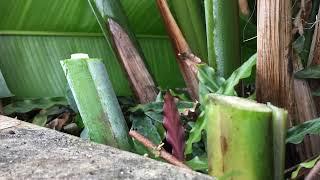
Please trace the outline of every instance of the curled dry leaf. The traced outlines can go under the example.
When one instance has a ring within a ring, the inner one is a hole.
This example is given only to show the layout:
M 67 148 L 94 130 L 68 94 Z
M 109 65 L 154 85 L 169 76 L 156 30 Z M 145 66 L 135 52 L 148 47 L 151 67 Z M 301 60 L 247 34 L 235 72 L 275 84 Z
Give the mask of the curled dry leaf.
M 163 114 L 164 118 L 163 120 L 163 124 L 167 132 L 166 135 L 166 139 L 168 143 L 172 146 L 172 154 L 178 159 L 182 161 L 184 160 L 184 156 L 185 136 L 184 128 L 182 125 L 180 121 L 180 116 L 173 96 L 168 92 L 167 92 L 164 98 Z
M 64 112 L 63 114 L 58 117 L 47 124 L 46 127 L 52 129 L 58 130 L 60 131 L 66 124 L 69 120 L 70 114 L 70 112 Z

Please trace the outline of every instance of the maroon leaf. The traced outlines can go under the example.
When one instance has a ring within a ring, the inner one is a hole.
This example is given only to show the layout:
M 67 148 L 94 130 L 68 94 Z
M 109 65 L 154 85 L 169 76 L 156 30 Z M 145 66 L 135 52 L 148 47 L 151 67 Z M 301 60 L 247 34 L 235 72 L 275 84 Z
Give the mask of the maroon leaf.
M 164 98 L 164 102 L 163 111 L 164 115 L 163 124 L 166 130 L 167 130 L 166 137 L 167 142 L 172 146 L 172 154 L 178 159 L 182 161 L 184 160 L 184 156 L 185 136 L 184 128 L 182 125 L 180 121 L 180 117 L 179 112 L 176 106 L 176 104 L 174 98 L 170 93 L 171 92 L 167 92 Z

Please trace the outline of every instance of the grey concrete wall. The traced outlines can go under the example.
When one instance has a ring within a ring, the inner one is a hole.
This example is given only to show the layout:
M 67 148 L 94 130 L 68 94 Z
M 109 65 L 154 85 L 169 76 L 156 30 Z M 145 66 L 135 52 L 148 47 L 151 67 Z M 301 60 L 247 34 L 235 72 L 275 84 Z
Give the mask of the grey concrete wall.
M 0 179 L 179 179 L 183 180 L 188 179 L 211 179 L 210 177 L 165 163 L 160 162 L 141 156 L 132 153 L 126 152 L 107 146 L 88 142 L 73 136 L 65 134 L 49 129 L 43 128 L 27 123 L 3 116 L 0 116 Z

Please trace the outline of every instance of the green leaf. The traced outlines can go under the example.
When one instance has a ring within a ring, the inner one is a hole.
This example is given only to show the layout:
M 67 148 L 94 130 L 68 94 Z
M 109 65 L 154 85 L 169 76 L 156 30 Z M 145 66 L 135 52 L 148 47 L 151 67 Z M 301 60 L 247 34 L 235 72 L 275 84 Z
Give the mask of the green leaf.
M 244 63 L 238 69 L 234 71 L 231 75 L 221 86 L 217 93 L 225 95 L 235 95 L 235 91 L 234 89 L 241 79 L 247 78 L 251 75 L 252 69 L 256 64 L 257 56 L 257 54 L 253 54 L 255 55 L 251 56 L 249 60 L 248 60 Z
M 171 6 L 173 10 L 173 14 L 175 14 L 175 18 L 178 24 L 192 51 L 196 55 L 205 62 L 207 62 L 207 49 L 206 38 L 205 21 L 202 4 L 202 1 L 188 0 L 174 0 L 169 2 L 171 2 Z
M 300 54 L 303 50 L 304 48 L 305 41 L 305 37 L 303 36 L 299 36 L 293 43 L 292 45 L 296 52 Z
M 70 54 L 80 52 L 88 53 L 90 56 L 102 58 L 106 67 L 117 95 L 124 96 L 131 95 L 131 91 L 125 76 L 120 66 L 107 43 L 93 14 L 87 1 L 83 0 L 46 0 L 45 2 L 41 0 L 17 0 L 9 2 L 5 1 L 0 1 L 0 16 L 4 18 L 0 22 L 0 55 L 0 68 L 9 88 L 20 99 L 27 98 L 60 97 L 65 95 L 65 87 L 66 81 L 58 61 L 68 58 Z M 184 87 L 184 83 L 175 60 L 175 56 L 164 28 L 154 1 L 146 0 L 135 1 L 129 0 L 120 0 L 131 26 L 136 36 L 146 58 L 146 63 L 158 86 L 166 88 Z M 149 18 L 141 22 L 141 18 Z M 168 76 L 173 77 L 168 80 Z
M 194 158 L 186 162 L 186 164 L 194 170 L 197 171 L 206 171 L 208 168 L 208 160 L 206 156 L 205 157 L 201 157 L 195 156 Z
M 288 130 L 287 134 L 286 143 L 298 144 L 302 142 L 304 138 L 307 134 L 312 134 L 319 135 L 320 133 L 320 118 L 312 120 L 310 120 L 303 123 L 299 125 L 293 127 Z
M 320 158 L 320 156 L 318 156 L 318 157 L 310 161 L 306 162 L 300 163 L 298 167 L 291 175 L 291 179 L 295 179 L 298 175 L 300 170 L 302 169 L 300 168 L 305 168 L 310 169 L 314 167 L 317 162 Z
M 0 98 L 10 97 L 13 96 L 9 89 L 8 88 L 4 78 L 1 72 L 1 69 L 0 72 Z
M 202 132 L 205 131 L 207 123 L 206 119 L 204 115 L 204 112 L 202 112 L 196 121 L 195 124 L 190 131 L 188 140 L 186 141 L 185 154 L 189 154 L 192 153 L 192 147 L 193 143 L 199 142 L 200 141 L 202 136 Z
M 42 110 L 33 118 L 32 123 L 37 125 L 40 126 L 44 127 L 46 125 L 48 118 L 48 114 L 46 110 Z
M 151 111 L 159 113 L 162 113 L 163 111 L 163 106 L 164 102 L 150 102 L 152 103 L 144 104 L 140 104 L 134 107 L 129 109 L 130 112 L 135 113 Z M 179 111 L 180 112 L 184 112 L 186 109 L 193 108 L 195 103 L 194 102 L 184 101 L 180 101 L 177 103 L 177 107 Z
M 135 130 L 141 134 L 146 137 L 155 144 L 160 144 L 162 141 L 162 139 L 160 135 L 157 130 L 156 126 L 154 124 L 152 119 L 147 116 L 143 115 L 132 115 L 131 114 L 130 119 L 132 122 L 132 129 Z M 142 154 L 153 154 L 148 152 L 150 151 L 150 150 L 146 148 L 140 143 L 133 139 L 134 145 L 137 152 L 137 153 Z
M 315 66 L 308 67 L 302 70 L 295 73 L 295 78 L 304 79 L 316 79 L 320 78 L 320 65 L 313 65 Z
M 8 105 L 4 107 L 4 113 L 7 115 L 14 113 L 24 113 L 37 109 L 46 109 L 51 107 L 55 105 L 65 105 L 63 106 L 69 105 L 64 97 L 57 97 L 55 98 L 46 98 L 34 99 L 30 99 L 19 101 L 17 101 Z
M 314 96 L 320 96 L 320 89 L 316 90 L 318 91 L 312 92 L 313 97 Z
M 198 66 L 198 75 L 197 75 L 199 82 L 199 96 L 200 102 L 203 102 L 205 95 L 209 94 L 207 93 L 212 93 L 218 91 L 221 86 L 225 81 L 225 79 L 219 76 L 213 68 L 205 64 L 201 64 L 199 65 Z

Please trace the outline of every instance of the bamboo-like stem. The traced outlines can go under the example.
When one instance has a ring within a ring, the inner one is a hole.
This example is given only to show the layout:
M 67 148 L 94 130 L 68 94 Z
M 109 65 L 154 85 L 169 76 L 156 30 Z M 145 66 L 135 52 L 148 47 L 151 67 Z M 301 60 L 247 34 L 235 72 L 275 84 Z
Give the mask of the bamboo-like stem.
M 234 176 L 229 178 L 242 180 L 251 179 L 267 180 L 272 179 L 279 180 L 283 179 L 284 159 L 284 151 L 287 113 L 283 110 L 270 105 L 261 104 L 242 98 L 229 96 L 225 96 L 213 94 L 208 94 L 205 111 L 207 122 L 207 145 L 209 172 L 210 175 L 218 177 L 234 173 Z
M 156 86 L 147 68 L 144 63 L 144 57 L 135 39 L 128 26 L 128 23 L 126 17 L 119 0 L 88 0 L 95 14 L 103 32 L 106 38 L 113 49 L 116 55 L 118 60 L 122 66 L 126 73 L 134 93 L 134 94 L 140 103 L 146 103 L 154 101 L 157 95 L 157 91 Z
M 227 78 L 240 66 L 241 62 L 240 44 L 239 15 L 239 9 L 238 0 L 204 0 L 205 6 L 206 21 L 207 31 L 207 36 L 208 58 L 209 65 L 216 69 L 219 75 Z
M 188 88 L 189 93 L 194 100 L 198 99 L 198 86 L 197 73 L 197 69 L 196 65 L 202 62 L 201 61 L 201 60 L 192 53 L 188 44 L 178 26 L 174 18 L 171 13 L 166 0 L 156 0 L 158 8 L 165 24 L 168 33 L 176 53 L 176 58 L 184 79 Z
M 130 150 L 131 148 L 130 139 L 128 135 L 128 128 L 122 113 L 121 109 L 110 81 L 104 64 L 98 59 L 91 59 L 86 55 L 72 55 L 71 59 L 61 61 L 61 64 L 65 73 L 68 83 L 84 124 L 88 131 L 89 136 L 91 140 L 98 143 L 107 144 L 111 146 L 126 150 Z
M 158 147 L 145 137 L 137 132 L 138 131 L 130 130 L 128 134 L 139 142 L 141 143 L 146 147 L 152 150 L 151 152 L 152 152 L 157 156 L 159 156 L 168 162 L 179 167 L 180 167 L 191 170 L 191 169 L 182 162 L 180 161 L 162 148 L 157 149 L 159 148 Z

